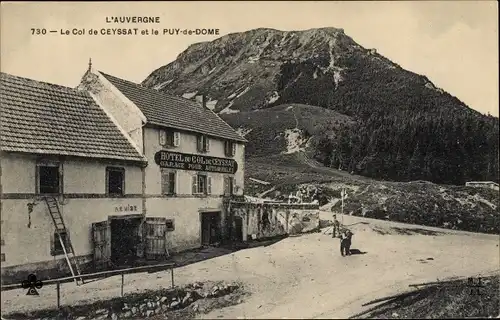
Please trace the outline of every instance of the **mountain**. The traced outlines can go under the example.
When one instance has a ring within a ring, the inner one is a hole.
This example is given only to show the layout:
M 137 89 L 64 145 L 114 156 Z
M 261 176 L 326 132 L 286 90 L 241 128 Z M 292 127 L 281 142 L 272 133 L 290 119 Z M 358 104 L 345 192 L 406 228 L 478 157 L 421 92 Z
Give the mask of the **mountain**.
M 249 159 L 272 155 L 284 155 L 295 152 L 305 153 L 305 158 L 317 161 L 324 165 L 371 177 L 397 181 L 428 180 L 438 183 L 461 184 L 468 180 L 498 180 L 498 118 L 483 115 L 470 108 L 457 98 L 437 87 L 426 77 L 406 70 L 379 54 L 376 49 L 365 49 L 338 28 L 324 28 L 301 31 L 283 31 L 262 28 L 240 33 L 229 34 L 213 41 L 193 44 L 178 56 L 176 60 L 154 71 L 141 84 L 167 93 L 191 98 L 202 93 L 208 98 L 207 107 L 216 112 L 231 125 L 245 134 L 249 142 L 247 152 Z

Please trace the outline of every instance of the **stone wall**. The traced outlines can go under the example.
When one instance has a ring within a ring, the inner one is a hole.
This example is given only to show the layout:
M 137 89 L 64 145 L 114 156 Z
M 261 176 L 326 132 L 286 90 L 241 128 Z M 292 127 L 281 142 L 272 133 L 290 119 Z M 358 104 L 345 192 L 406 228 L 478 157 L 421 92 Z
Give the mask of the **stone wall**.
M 278 236 L 290 235 L 314 231 L 319 228 L 319 204 L 298 204 L 276 203 L 255 203 L 247 202 L 229 201 L 225 206 L 228 214 L 225 216 L 228 220 L 226 225 L 229 227 L 228 233 L 233 240 L 240 238 L 244 241 L 270 238 Z M 239 229 L 237 220 L 239 220 L 241 225 L 241 230 Z

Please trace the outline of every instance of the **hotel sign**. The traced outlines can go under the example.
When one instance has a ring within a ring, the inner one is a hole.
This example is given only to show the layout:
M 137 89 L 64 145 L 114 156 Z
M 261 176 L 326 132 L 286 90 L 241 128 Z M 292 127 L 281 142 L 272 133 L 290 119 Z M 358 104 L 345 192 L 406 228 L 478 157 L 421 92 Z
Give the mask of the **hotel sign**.
M 155 162 L 162 168 L 169 168 L 183 170 L 203 171 L 210 172 L 233 174 L 238 170 L 238 163 L 233 159 L 212 157 L 201 155 L 189 154 L 165 151 L 160 151 L 155 154 Z

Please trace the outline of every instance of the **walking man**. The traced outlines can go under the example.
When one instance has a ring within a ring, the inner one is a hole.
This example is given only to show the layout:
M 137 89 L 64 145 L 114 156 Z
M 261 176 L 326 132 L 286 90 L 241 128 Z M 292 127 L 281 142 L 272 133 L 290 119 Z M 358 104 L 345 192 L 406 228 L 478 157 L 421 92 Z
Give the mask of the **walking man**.
M 341 234 L 341 241 L 340 248 L 342 257 L 343 256 L 347 255 L 351 255 L 350 251 L 351 241 L 353 233 L 349 230 L 345 229 Z
M 340 233 L 340 223 L 337 219 L 335 213 L 333 216 L 333 217 L 332 238 L 336 238 L 338 233 Z

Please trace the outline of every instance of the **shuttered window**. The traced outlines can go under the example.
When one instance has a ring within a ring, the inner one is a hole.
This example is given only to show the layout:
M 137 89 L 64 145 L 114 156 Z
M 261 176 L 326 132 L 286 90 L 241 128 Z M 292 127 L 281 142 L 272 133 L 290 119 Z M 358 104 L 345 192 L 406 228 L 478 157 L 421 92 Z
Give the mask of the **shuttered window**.
M 199 135 L 197 139 L 197 150 L 200 152 L 208 152 L 210 149 L 210 140 L 207 136 L 203 135 Z
M 224 146 L 225 154 L 227 157 L 234 157 L 234 156 L 236 152 L 236 143 L 235 143 L 232 141 L 227 140 L 224 142 Z
M 195 194 L 211 194 L 212 192 L 212 186 L 211 177 L 206 175 L 207 174 L 198 174 L 192 177 L 192 193 Z
M 181 136 L 180 132 L 169 130 L 161 129 L 163 130 L 159 130 L 159 144 L 164 147 L 176 147 L 180 146 L 181 142 Z
M 171 195 L 176 194 L 176 185 L 177 175 L 175 171 L 171 171 L 163 170 L 161 174 L 162 194 L 167 195 Z
M 235 181 L 233 176 L 224 176 L 224 194 L 226 195 L 230 195 L 235 194 Z

